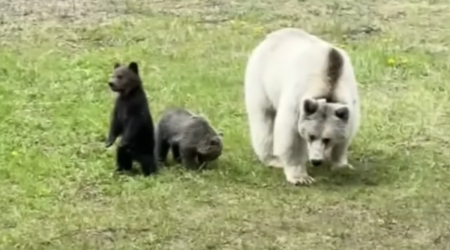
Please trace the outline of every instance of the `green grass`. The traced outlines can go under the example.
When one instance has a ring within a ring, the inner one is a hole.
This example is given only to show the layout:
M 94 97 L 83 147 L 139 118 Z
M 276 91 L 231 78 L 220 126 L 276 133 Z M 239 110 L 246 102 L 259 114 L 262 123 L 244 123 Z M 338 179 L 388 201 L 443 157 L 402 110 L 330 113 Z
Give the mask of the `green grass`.
M 1 27 L 0 68 L 0 186 L 0 249 L 181 249 L 270 249 L 276 250 L 318 249 L 448 249 L 450 245 L 450 152 L 450 111 L 449 85 L 450 69 L 448 54 L 450 38 L 448 25 L 450 5 L 444 1 L 324 1 L 213 1 L 125 1 L 123 10 L 103 0 L 96 7 L 90 1 L 67 7 L 75 17 L 58 21 L 55 13 L 32 24 L 33 16 L 46 12 L 38 9 L 16 22 L 12 14 Z M 349 160 L 358 170 L 333 173 L 326 169 L 311 169 L 310 174 L 318 181 L 310 187 L 295 187 L 286 183 L 282 170 L 264 167 L 257 161 L 251 148 L 243 97 L 243 76 L 246 60 L 251 50 L 269 31 L 288 26 L 301 27 L 345 48 L 351 55 L 360 85 L 363 118 L 360 131 L 351 147 Z M 224 132 L 225 152 L 211 170 L 199 173 L 191 172 L 177 166 L 162 169 L 159 175 L 152 177 L 114 175 L 114 149 L 104 147 L 113 99 L 106 84 L 115 62 L 127 63 L 133 60 L 139 63 L 154 119 L 167 106 L 178 105 L 206 115 L 216 127 Z M 109 19 L 100 13 L 98 9 L 113 13 Z

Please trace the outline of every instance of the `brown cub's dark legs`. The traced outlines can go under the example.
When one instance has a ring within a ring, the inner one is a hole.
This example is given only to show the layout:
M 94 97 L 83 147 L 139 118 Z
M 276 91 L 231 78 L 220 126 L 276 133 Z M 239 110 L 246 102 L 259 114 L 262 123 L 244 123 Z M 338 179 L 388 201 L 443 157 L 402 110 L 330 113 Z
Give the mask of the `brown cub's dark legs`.
M 118 148 L 117 146 L 116 163 L 117 167 L 116 171 L 120 172 L 124 171 L 128 171 L 132 169 L 132 156 L 127 147 L 123 147 L 119 146 Z
M 143 155 L 145 154 L 135 155 L 135 160 L 141 165 L 141 169 L 144 176 L 148 176 L 157 171 L 157 163 L 155 158 L 153 154 Z

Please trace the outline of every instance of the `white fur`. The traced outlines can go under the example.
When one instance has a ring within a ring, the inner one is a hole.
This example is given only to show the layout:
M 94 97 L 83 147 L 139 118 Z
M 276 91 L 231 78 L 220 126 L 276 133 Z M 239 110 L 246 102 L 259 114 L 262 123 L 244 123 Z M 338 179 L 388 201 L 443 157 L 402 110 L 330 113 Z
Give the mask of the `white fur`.
M 329 49 L 333 47 L 342 55 L 344 64 L 342 73 L 334 90 L 339 103 L 347 104 L 350 111 L 347 144 L 342 150 L 341 163 L 333 165 L 340 166 L 347 164 L 347 148 L 359 128 L 360 118 L 360 106 L 356 80 L 351 60 L 345 51 L 336 47 L 325 41 L 300 29 L 290 28 L 285 28 L 270 33 L 252 52 L 248 60 L 245 75 L 245 97 L 246 109 L 248 116 L 253 149 L 261 161 L 267 165 L 283 168 L 287 181 L 294 184 L 308 184 L 314 182 L 313 178 L 308 175 L 306 168 L 308 153 L 305 140 L 300 136 L 297 128 L 302 100 L 330 91 L 330 86 L 327 82 L 326 73 L 327 61 Z M 269 115 L 271 110 L 276 111 L 276 117 Z

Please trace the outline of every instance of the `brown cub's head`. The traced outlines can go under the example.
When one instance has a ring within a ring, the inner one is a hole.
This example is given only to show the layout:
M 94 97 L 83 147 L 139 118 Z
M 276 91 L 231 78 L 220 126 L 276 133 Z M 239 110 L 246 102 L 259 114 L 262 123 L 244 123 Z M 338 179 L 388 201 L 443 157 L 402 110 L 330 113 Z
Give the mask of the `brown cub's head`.
M 125 95 L 129 93 L 133 90 L 141 86 L 141 80 L 139 74 L 138 64 L 135 62 L 131 62 L 128 66 L 120 65 L 119 63 L 115 63 L 114 67 L 114 71 L 112 76 L 108 83 L 108 84 L 112 91 L 117 92 L 121 94 L 125 94 Z

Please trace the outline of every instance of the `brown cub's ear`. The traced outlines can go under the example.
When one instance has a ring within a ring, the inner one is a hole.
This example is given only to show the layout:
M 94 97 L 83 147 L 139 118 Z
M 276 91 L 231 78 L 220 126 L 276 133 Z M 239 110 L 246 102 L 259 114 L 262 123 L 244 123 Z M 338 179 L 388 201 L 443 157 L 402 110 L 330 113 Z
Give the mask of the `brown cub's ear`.
M 346 107 L 342 107 L 335 110 L 335 115 L 340 119 L 344 121 L 348 121 L 349 117 L 349 109 Z
M 318 105 L 317 101 L 310 99 L 305 99 L 303 103 L 303 108 L 304 112 L 308 115 L 314 114 L 318 109 L 319 105 Z
M 116 62 L 114 65 L 114 69 L 118 69 L 116 68 L 120 67 L 120 63 Z
M 139 75 L 139 73 L 138 64 L 135 62 L 131 62 L 128 67 L 130 69 L 135 73 L 138 75 Z

